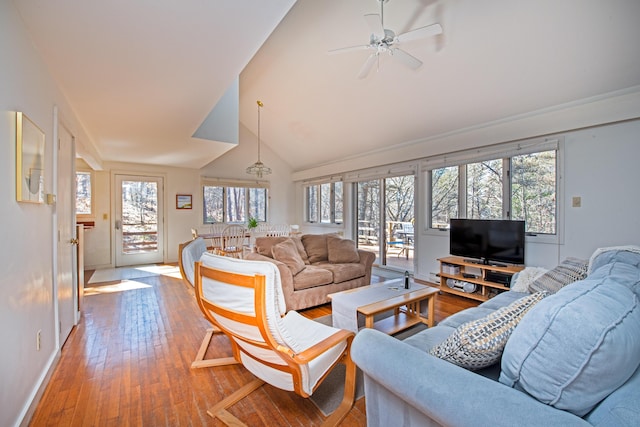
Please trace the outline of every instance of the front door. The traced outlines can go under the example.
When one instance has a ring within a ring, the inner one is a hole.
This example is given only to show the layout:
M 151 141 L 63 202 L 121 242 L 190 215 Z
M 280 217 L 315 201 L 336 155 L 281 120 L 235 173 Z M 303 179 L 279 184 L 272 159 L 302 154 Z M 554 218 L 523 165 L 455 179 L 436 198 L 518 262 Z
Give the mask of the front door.
M 159 263 L 164 262 L 163 203 L 163 178 L 155 176 L 115 175 L 116 196 L 115 207 L 115 229 L 116 267 L 120 266 Z

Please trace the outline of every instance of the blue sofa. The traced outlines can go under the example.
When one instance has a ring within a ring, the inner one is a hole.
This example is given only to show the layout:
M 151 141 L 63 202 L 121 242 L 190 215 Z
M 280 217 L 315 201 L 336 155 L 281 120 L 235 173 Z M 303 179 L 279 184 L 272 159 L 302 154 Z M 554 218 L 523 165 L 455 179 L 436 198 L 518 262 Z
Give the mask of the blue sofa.
M 352 357 L 365 376 L 367 426 L 640 426 L 640 247 L 623 247 L 599 250 L 590 258 L 588 277 L 563 287 L 555 293 L 544 298 L 526 312 L 509 337 L 499 362 L 479 370 L 470 370 L 428 354 L 429 350 L 446 339 L 462 324 L 481 318 L 529 294 L 511 291 L 500 294 L 478 306 L 457 313 L 442 321 L 438 326 L 422 331 L 403 341 L 369 329 L 359 332 L 353 342 Z

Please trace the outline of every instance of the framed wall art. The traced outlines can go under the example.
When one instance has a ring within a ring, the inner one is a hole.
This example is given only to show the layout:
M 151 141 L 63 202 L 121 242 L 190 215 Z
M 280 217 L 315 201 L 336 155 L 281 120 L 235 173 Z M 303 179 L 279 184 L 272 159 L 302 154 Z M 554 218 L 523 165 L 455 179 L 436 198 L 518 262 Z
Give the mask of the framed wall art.
M 22 112 L 16 112 L 16 198 L 18 202 L 40 203 L 44 203 L 45 198 L 44 187 L 44 176 L 45 134 L 41 129 Z
M 177 194 L 176 197 L 176 209 L 192 209 L 192 195 L 181 194 Z

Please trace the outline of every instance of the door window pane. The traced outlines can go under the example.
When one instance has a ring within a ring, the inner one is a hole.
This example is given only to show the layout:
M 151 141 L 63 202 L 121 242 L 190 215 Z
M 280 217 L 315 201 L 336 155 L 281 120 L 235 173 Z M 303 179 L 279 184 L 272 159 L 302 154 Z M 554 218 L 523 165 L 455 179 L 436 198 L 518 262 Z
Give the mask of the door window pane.
M 158 251 L 157 241 L 158 225 L 158 186 L 156 182 L 134 181 L 122 181 L 122 253 Z

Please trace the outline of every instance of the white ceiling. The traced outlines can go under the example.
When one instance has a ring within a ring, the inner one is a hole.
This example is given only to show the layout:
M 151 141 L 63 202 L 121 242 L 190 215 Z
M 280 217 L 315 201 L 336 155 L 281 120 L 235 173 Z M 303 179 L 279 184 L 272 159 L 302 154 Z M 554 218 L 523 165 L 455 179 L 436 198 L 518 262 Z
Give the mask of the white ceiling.
M 104 160 L 128 161 L 201 168 L 229 148 L 228 144 L 203 141 L 191 137 L 240 72 L 240 123 L 257 134 L 256 99 L 262 100 L 261 141 L 297 171 L 332 162 L 372 150 L 425 139 L 445 133 L 640 85 L 640 2 L 636 0 L 544 0 L 534 1 L 492 0 L 391 0 L 385 4 L 385 27 L 398 33 L 438 22 L 445 33 L 430 39 L 400 45 L 425 63 L 415 72 L 387 55 L 380 60 L 379 69 L 360 81 L 356 76 L 368 55 L 367 51 L 328 55 L 330 49 L 369 43 L 369 30 L 362 15 L 379 12 L 378 0 L 296 0 L 250 0 L 237 1 L 165 0 L 88 2 L 79 0 L 14 0 L 36 43 Z M 286 16 L 258 51 L 259 46 L 289 9 Z

